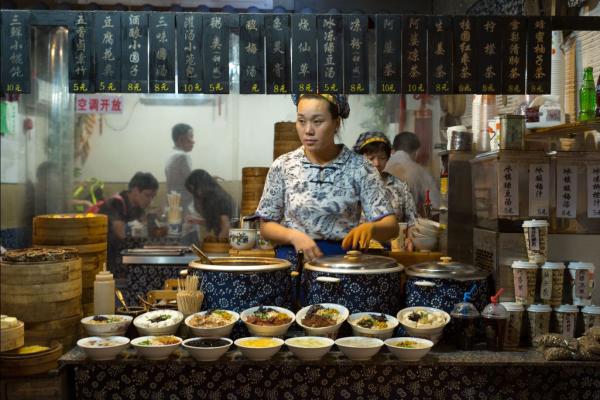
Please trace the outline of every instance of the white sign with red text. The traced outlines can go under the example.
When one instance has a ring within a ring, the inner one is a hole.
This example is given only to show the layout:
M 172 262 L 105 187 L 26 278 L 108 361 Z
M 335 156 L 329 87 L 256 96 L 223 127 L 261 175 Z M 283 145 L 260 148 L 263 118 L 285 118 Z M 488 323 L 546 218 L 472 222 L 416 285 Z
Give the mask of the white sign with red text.
M 76 114 L 123 114 L 123 99 L 121 95 L 107 94 L 77 94 L 75 101 L 75 110 Z

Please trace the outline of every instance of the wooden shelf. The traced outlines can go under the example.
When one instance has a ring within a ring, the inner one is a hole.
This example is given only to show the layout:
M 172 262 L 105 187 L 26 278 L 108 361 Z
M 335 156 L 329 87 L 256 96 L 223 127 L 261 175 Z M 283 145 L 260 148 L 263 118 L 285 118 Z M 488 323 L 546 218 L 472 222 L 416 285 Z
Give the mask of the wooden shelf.
M 545 128 L 529 129 L 525 136 L 526 140 L 550 139 L 551 138 L 566 137 L 572 134 L 580 134 L 588 131 L 595 130 L 600 131 L 600 119 L 596 118 L 596 119 L 587 121 L 564 124 Z

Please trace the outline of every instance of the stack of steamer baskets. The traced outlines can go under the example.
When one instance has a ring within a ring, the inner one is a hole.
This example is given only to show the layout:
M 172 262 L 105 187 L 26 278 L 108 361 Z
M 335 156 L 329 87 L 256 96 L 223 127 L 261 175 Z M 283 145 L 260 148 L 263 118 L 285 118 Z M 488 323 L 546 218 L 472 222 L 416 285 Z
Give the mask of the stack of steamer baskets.
M 241 210 L 242 216 L 254 215 L 261 198 L 266 178 L 269 168 L 265 167 L 246 167 L 242 169 L 242 199 Z
M 295 150 L 302 145 L 297 133 L 294 122 L 275 122 L 274 149 L 274 160 L 278 158 L 281 155 L 291 151 Z

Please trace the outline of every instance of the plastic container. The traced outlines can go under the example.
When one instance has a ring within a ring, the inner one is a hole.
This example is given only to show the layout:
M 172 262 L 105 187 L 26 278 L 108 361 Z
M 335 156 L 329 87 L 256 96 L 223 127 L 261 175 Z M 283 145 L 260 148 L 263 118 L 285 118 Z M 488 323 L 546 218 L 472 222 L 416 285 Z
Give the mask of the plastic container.
M 94 283 L 94 315 L 107 314 L 115 314 L 115 282 L 112 273 L 106 270 L 106 263 L 104 263 L 103 268 L 96 276 Z
M 519 347 L 522 325 L 524 309 L 523 305 L 515 302 L 502 302 L 501 304 L 505 307 L 508 313 L 508 319 L 506 329 L 506 333 L 504 339 L 504 348 L 515 348 Z
M 545 263 L 547 256 L 548 228 L 549 224 L 548 221 L 542 220 L 533 220 L 525 220 L 522 225 L 524 232 L 527 252 L 529 261 L 536 263 Z
M 587 262 L 571 262 L 568 267 L 572 280 L 572 287 L 573 305 L 591 305 L 592 295 L 594 284 L 594 274 L 595 268 L 594 264 Z
M 541 304 L 534 304 L 527 307 L 528 314 L 530 333 L 531 339 L 532 339 L 539 335 L 544 334 L 549 332 L 550 322 L 550 318 L 552 309 L 549 305 Z
M 541 269 L 541 277 L 540 296 L 543 303 L 555 306 L 562 304 L 564 273 L 565 267 L 564 263 L 554 262 L 545 262 Z
M 491 297 L 491 303 L 486 306 L 481 313 L 484 323 L 487 349 L 491 351 L 503 351 L 504 345 L 504 340 L 506 332 L 506 327 L 509 315 L 507 309 L 497 301 L 504 289 L 500 289 L 496 295 Z
M 581 311 L 582 313 L 584 325 L 584 331 L 586 331 L 590 328 L 594 326 L 600 326 L 600 306 L 592 305 L 584 306 Z
M 464 350 L 472 350 L 475 343 L 477 329 L 481 316 L 477 309 L 471 302 L 471 294 L 466 292 L 463 298 L 463 302 L 457 303 L 450 314 L 455 325 L 454 333 L 455 337 L 454 341 L 457 349 Z
M 575 334 L 577 315 L 579 311 L 578 307 L 574 305 L 561 305 L 555 308 L 554 310 L 556 314 L 556 331 L 562 335 L 568 338 L 573 338 Z
M 516 260 L 511 265 L 513 273 L 514 284 L 515 302 L 527 305 L 535 303 L 535 295 L 537 275 L 538 265 L 532 262 Z

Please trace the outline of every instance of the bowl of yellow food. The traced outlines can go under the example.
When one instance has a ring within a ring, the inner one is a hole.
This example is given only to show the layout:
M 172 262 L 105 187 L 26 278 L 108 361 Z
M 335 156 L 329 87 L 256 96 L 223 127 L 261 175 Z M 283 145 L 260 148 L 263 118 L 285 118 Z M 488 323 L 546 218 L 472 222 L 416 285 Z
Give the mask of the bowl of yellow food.
M 126 332 L 133 319 L 131 316 L 123 315 L 104 314 L 100 315 L 89 316 L 82 319 L 81 322 L 86 332 L 90 336 L 123 336 Z
M 226 337 L 230 335 L 235 323 L 239 320 L 240 316 L 237 312 L 226 310 L 217 309 L 213 310 L 209 310 L 196 313 L 189 316 L 185 319 L 185 323 L 190 329 L 195 336 L 202 337 Z
M 271 337 L 275 336 L 282 337 L 293 323 L 295 319 L 295 314 L 289 310 L 281 307 L 273 306 L 259 306 L 243 310 L 240 317 L 252 335 L 257 336 L 264 336 Z
M 237 347 L 242 353 L 247 358 L 254 361 L 264 361 L 268 360 L 276 354 L 284 344 L 283 340 L 279 338 L 267 337 L 246 337 L 238 339 L 234 342 Z
M 383 313 L 367 312 L 362 312 L 360 313 L 354 313 L 348 317 L 348 323 L 351 325 L 354 335 L 359 336 L 372 337 L 384 340 L 392 337 L 395 329 L 399 323 L 395 317 Z
M 98 361 L 111 360 L 115 359 L 119 353 L 129 346 L 130 338 L 119 336 L 113 336 L 103 337 L 95 336 L 93 337 L 89 337 L 78 340 L 77 344 L 86 354 L 90 359 Z
M 413 337 L 397 337 L 388 339 L 384 342 L 389 351 L 400 360 L 405 361 L 417 361 L 424 357 L 431 349 L 434 344 L 432 341 L 426 339 Z
M 320 360 L 323 356 L 329 352 L 334 343 L 334 340 L 325 337 L 309 336 L 305 336 L 301 337 L 288 338 L 285 342 L 286 345 L 295 356 L 301 360 L 306 361 L 315 361 Z
M 330 303 L 322 303 L 305 307 L 298 311 L 296 315 L 296 323 L 303 328 L 308 336 L 321 336 L 328 337 L 332 339 L 336 338 L 340 327 L 348 317 L 349 313 L 348 309 L 342 305 Z
M 178 337 L 170 335 L 165 335 L 163 336 L 143 336 L 131 340 L 131 344 L 140 356 L 149 360 L 160 360 L 167 359 L 179 346 L 182 342 L 182 339 Z

